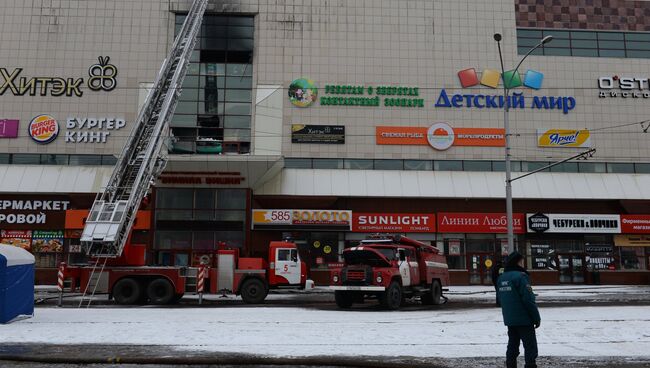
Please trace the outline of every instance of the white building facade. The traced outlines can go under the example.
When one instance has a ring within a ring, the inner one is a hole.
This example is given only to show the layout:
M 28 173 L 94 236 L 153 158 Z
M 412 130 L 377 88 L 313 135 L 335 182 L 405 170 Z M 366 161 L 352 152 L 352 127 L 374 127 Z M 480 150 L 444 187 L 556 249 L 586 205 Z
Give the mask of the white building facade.
M 136 238 L 149 244 L 149 263 L 189 266 L 224 243 L 251 255 L 265 255 L 268 241 L 290 236 L 298 242 L 316 280 L 327 284 L 330 268 L 338 266 L 340 252 L 372 232 L 403 233 L 435 245 L 446 254 L 455 284 L 490 283 L 490 270 L 503 256 L 505 239 L 504 104 L 508 100 L 514 177 L 594 148 L 587 160 L 573 160 L 513 182 L 516 243 L 537 283 L 649 282 L 650 247 L 650 145 L 648 141 L 650 86 L 647 71 L 650 64 L 650 6 L 627 0 L 615 7 L 597 0 L 590 2 L 511 0 L 486 1 L 362 0 L 210 1 L 167 142 L 170 162 L 145 205 Z M 3 241 L 29 248 L 37 255 L 43 280 L 49 279 L 59 261 L 79 261 L 78 233 L 92 199 L 105 182 L 132 128 L 138 110 L 189 6 L 190 1 L 113 1 L 36 0 L 4 2 L 0 25 L 0 228 Z M 543 38 L 550 35 L 554 40 L 533 52 L 513 74 L 518 61 Z M 503 77 L 494 33 L 500 33 L 505 73 Z M 511 99 L 502 99 L 504 81 L 510 85 Z

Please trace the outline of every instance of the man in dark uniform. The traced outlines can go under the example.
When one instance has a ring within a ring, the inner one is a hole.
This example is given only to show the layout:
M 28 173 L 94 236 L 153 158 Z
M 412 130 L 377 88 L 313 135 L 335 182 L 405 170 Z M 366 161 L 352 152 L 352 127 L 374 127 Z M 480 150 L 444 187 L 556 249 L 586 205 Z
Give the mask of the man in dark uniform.
M 495 289 L 496 299 L 496 306 L 500 306 L 497 283 L 499 277 L 504 271 L 503 261 L 499 261 L 492 267 L 491 274 L 491 278 L 493 285 Z
M 520 342 L 523 342 L 525 354 L 525 368 L 537 368 L 536 361 L 538 353 L 535 329 L 540 326 L 541 320 L 527 271 L 523 268 L 524 258 L 519 252 L 515 251 L 507 257 L 504 272 L 498 279 L 498 295 L 502 310 L 504 323 L 508 328 L 508 334 L 509 338 L 506 356 L 506 368 L 516 368 Z

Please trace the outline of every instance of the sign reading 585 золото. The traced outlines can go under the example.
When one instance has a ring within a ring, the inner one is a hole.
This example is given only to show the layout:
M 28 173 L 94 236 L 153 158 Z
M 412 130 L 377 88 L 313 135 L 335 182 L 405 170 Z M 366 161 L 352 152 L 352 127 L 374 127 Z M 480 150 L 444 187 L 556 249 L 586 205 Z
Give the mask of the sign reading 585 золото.
M 253 219 L 252 224 L 253 228 L 337 228 L 350 230 L 352 221 L 352 212 L 348 210 L 318 210 L 296 209 L 257 209 L 253 211 Z

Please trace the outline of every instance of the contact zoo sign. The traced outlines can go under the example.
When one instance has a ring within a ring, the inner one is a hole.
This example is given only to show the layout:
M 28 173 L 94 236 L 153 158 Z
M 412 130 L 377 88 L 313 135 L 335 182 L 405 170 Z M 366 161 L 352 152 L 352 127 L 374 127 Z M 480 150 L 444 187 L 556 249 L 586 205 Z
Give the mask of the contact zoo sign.
M 47 76 L 27 77 L 21 76 L 24 68 L 16 68 L 11 71 L 6 68 L 0 68 L 0 96 L 4 95 L 7 91 L 11 92 L 14 96 L 22 96 L 26 95 L 35 96 L 72 96 L 83 97 L 82 85 L 93 91 L 111 91 L 116 88 L 118 70 L 116 66 L 110 63 L 110 56 L 102 57 L 100 56 L 97 63 L 90 66 L 88 70 L 88 78 L 70 78 Z

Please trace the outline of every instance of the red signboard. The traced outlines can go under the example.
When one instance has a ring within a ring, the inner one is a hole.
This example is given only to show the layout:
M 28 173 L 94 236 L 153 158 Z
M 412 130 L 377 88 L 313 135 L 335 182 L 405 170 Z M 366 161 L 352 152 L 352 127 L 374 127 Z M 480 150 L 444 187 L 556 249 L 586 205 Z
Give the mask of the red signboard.
M 650 215 L 621 215 L 621 234 L 650 234 Z
M 500 213 L 438 213 L 438 232 L 443 233 L 507 233 L 507 223 L 506 214 Z M 514 233 L 521 234 L 525 233 L 525 215 L 518 213 L 513 215 L 513 223 Z
M 352 232 L 385 232 L 389 233 L 416 232 L 427 232 L 425 233 L 435 232 L 435 214 L 392 213 L 353 213 L 353 217 Z

